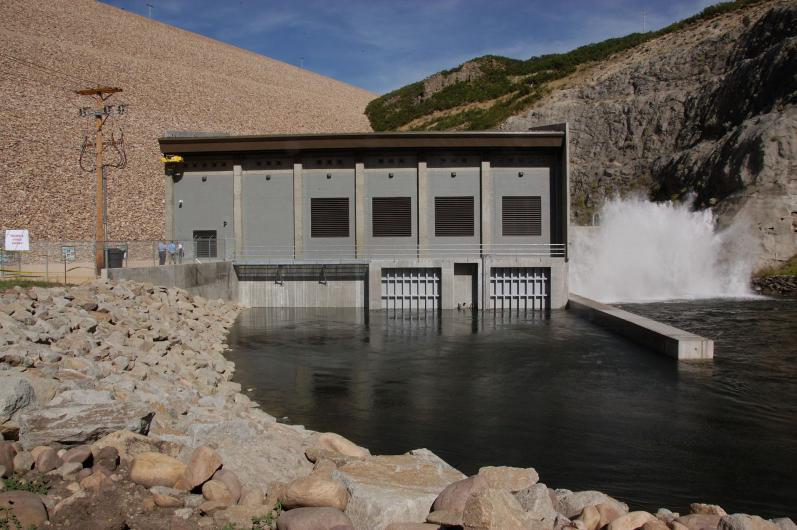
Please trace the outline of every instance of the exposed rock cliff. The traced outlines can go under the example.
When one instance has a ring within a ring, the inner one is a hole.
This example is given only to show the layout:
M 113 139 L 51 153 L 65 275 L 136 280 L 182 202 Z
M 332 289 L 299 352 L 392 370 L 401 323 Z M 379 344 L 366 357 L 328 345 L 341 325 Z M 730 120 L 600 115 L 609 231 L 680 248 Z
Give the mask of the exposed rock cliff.
M 574 218 L 579 221 L 586 221 L 607 196 L 639 190 L 660 199 L 681 198 L 695 192 L 697 207 L 715 206 L 721 226 L 740 220 L 754 229 L 761 244 L 762 263 L 786 259 L 797 252 L 797 3 L 783 1 L 763 3 L 656 39 L 602 63 L 580 70 L 532 109 L 503 123 L 504 130 L 522 130 L 548 123 L 569 121 L 571 133 L 571 183 Z

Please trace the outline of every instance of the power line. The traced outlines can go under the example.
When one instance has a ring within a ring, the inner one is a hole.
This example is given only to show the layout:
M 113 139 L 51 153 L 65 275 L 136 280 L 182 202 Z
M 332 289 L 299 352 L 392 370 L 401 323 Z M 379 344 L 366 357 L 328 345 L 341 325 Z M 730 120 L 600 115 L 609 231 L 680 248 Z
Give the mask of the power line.
M 69 74 L 56 69 L 41 65 L 32 61 L 14 56 L 0 50 L 0 56 L 3 56 L 11 60 L 27 66 L 39 69 L 50 75 L 58 76 L 71 82 L 75 82 L 83 84 L 89 83 L 90 82 L 80 77 Z

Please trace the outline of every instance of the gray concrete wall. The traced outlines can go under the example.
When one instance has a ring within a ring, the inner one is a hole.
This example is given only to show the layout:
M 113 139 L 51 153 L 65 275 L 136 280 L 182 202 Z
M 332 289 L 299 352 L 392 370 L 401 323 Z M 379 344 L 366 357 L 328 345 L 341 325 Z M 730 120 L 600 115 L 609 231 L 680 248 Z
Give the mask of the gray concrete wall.
M 493 230 L 493 242 L 498 245 L 508 245 L 517 244 L 520 252 L 529 250 L 521 245 L 536 244 L 547 244 L 551 242 L 552 209 L 551 204 L 551 160 L 546 157 L 516 155 L 497 158 L 493 163 L 492 171 L 494 203 Z M 503 198 L 513 196 L 539 196 L 541 200 L 541 207 L 542 219 L 540 236 L 507 236 L 503 234 L 502 218 L 503 214 Z M 512 247 L 502 247 L 501 251 L 505 252 L 510 251 Z
M 291 160 L 286 158 L 259 158 L 248 160 L 244 163 L 242 176 L 243 246 L 247 253 L 246 258 L 271 256 L 277 258 L 293 258 L 293 247 L 294 241 L 293 222 L 285 222 L 293 219 L 293 165 Z
M 112 280 L 127 280 L 149 283 L 161 286 L 182 288 L 193 294 L 212 299 L 220 298 L 230 301 L 237 301 L 238 295 L 238 280 L 231 262 L 212 262 L 210 263 L 194 263 L 153 267 L 131 268 L 108 269 L 108 278 Z
M 421 214 L 427 216 L 429 247 L 454 248 L 473 248 L 478 254 L 478 246 L 480 242 L 481 184 L 480 180 L 481 170 L 481 160 L 479 156 L 459 154 L 437 155 L 428 158 L 427 180 L 428 198 L 427 209 Z M 474 218 L 473 235 L 468 237 L 458 237 L 454 236 L 436 237 L 435 232 L 435 197 L 473 197 Z M 442 250 L 431 254 L 451 254 Z
M 238 281 L 238 302 L 248 307 L 297 307 L 301 308 L 318 307 L 361 308 L 366 307 L 366 282 L 362 280 L 338 281 L 329 281 L 325 283 L 302 280 L 298 281 L 285 281 L 280 284 L 272 281 Z
M 400 155 L 385 155 L 381 156 L 366 157 L 364 161 L 364 202 L 363 231 L 366 251 L 364 255 L 375 256 L 389 252 L 402 255 L 415 256 L 417 252 L 416 245 L 418 238 L 418 196 L 417 192 L 418 182 L 417 177 L 418 171 L 417 160 L 414 156 Z M 410 197 L 411 203 L 411 235 L 407 237 L 373 237 L 373 201 L 374 197 Z
M 355 258 L 355 163 L 353 158 L 327 155 L 323 157 L 306 158 L 302 161 L 303 255 L 304 259 Z M 349 228 L 348 237 L 311 238 L 311 199 L 316 198 L 345 198 L 349 199 Z
M 616 333 L 624 336 L 660 354 L 680 360 L 705 360 L 713 358 L 713 341 L 705 338 L 633 313 L 580 296 L 571 294 L 569 298 L 568 309 L 581 316 Z

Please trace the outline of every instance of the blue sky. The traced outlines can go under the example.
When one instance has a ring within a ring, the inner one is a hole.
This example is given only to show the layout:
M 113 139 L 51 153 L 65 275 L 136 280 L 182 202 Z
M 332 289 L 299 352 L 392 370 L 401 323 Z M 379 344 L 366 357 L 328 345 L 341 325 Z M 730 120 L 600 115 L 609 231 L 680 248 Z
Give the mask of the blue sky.
M 290 0 L 104 0 L 109 4 L 147 16 L 149 3 L 153 5 L 152 16 L 157 20 L 332 77 L 381 94 L 481 55 L 493 54 L 525 59 L 535 55 L 567 51 L 580 45 L 642 30 L 644 11 L 647 30 L 656 29 L 696 13 L 717 0 L 495 0 L 489 1 L 467 0 Z

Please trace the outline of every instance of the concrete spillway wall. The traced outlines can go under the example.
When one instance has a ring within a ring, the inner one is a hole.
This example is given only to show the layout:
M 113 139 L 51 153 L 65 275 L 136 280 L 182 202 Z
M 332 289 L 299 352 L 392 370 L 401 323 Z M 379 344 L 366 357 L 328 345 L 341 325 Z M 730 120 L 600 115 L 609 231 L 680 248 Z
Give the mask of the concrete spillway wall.
M 628 338 L 661 354 L 681 360 L 703 360 L 713 358 L 713 341 L 686 331 L 674 327 L 627 311 L 586 298 L 572 294 L 569 296 L 568 309 L 603 327 Z

